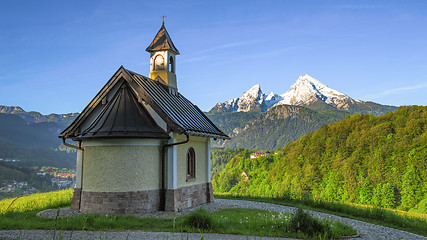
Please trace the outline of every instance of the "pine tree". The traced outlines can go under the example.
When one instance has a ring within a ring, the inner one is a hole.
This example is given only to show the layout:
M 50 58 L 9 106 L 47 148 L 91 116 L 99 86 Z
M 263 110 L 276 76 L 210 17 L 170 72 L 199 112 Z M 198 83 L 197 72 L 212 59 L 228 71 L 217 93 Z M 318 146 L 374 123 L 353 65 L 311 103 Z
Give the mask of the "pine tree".
M 401 208 L 405 210 L 407 210 L 416 206 L 423 198 L 423 182 L 417 169 L 415 165 L 411 165 L 409 166 L 408 166 L 406 171 L 402 178 L 401 204 Z
M 373 194 L 373 187 L 368 178 L 365 177 L 363 180 L 362 185 L 359 191 L 359 203 L 364 204 L 371 204 L 371 202 Z
M 342 182 L 338 174 L 333 172 L 331 172 L 326 180 L 325 192 L 324 190 L 323 198 L 330 201 L 340 201 L 342 198 L 343 190 L 342 186 Z
M 374 189 L 372 198 L 371 203 L 371 205 L 379 207 L 381 206 L 381 193 L 382 187 L 381 183 L 378 183 L 376 187 Z
M 385 208 L 390 208 L 394 206 L 396 202 L 395 200 L 394 189 L 393 185 L 390 183 L 386 183 L 388 184 L 383 185 L 381 193 L 381 206 Z

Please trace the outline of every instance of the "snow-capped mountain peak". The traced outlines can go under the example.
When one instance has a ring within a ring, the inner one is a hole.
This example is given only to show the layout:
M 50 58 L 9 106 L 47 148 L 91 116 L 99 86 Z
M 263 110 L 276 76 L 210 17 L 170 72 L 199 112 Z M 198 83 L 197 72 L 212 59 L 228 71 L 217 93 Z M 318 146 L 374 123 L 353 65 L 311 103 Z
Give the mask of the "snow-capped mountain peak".
M 336 90 L 330 88 L 318 80 L 307 74 L 303 76 L 300 76 L 297 80 L 289 89 L 286 93 L 282 94 L 283 100 L 276 104 L 277 105 L 287 104 L 288 105 L 309 105 L 320 100 L 331 106 L 335 108 L 349 108 L 343 105 L 349 105 L 345 102 L 354 102 L 354 100 L 342 93 Z
M 299 76 L 295 83 L 289 87 L 288 91 L 282 95 L 278 95 L 272 92 L 268 95 L 263 93 L 259 84 L 255 85 L 247 91 L 243 93 L 240 98 L 234 98 L 223 103 L 218 103 L 215 107 L 211 109 L 211 112 L 231 112 L 242 111 L 246 112 L 251 111 L 266 111 L 274 106 L 283 105 L 298 105 L 305 106 L 309 108 L 317 110 L 326 109 L 335 109 L 344 110 L 352 112 L 359 112 L 373 113 L 372 106 L 376 106 L 376 108 L 392 109 L 394 107 L 384 106 L 373 103 L 367 103 L 363 101 L 353 99 L 343 93 L 328 87 L 327 85 L 307 74 Z
M 284 100 L 282 99 L 284 98 L 279 95 L 272 92 L 270 94 L 265 97 L 265 104 L 266 108 L 270 108 L 277 103 L 282 100 Z
M 297 81 L 299 80 L 302 81 L 306 81 L 315 89 L 319 92 L 321 92 L 326 95 L 335 96 L 347 97 L 346 95 L 336 90 L 329 88 L 329 87 L 318 80 L 306 74 L 307 75 L 301 76 L 299 77 Z
M 274 100 L 277 95 L 278 97 L 278 95 L 273 93 L 272 91 L 270 94 L 269 93 L 265 99 L 268 100 Z
M 242 94 L 241 99 L 243 98 L 254 99 L 259 99 L 263 97 L 263 94 L 261 88 L 259 84 L 256 84 L 247 91 Z

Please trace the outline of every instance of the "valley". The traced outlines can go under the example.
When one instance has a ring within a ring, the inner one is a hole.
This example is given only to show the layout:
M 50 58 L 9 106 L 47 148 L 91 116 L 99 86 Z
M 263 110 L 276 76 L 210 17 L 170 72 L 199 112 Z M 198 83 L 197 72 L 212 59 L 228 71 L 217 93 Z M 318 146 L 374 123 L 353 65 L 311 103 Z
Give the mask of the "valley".
M 62 145 L 61 141 L 57 136 L 78 114 L 57 114 L 43 115 L 37 112 L 25 112 L 21 107 L 14 107 L 0 106 L 0 186 L 2 190 L 0 193 L 0 198 L 12 197 L 30 193 L 51 191 L 64 188 L 65 180 L 53 176 L 37 174 L 39 169 L 44 166 L 60 169 L 64 168 L 69 169 L 75 169 L 75 151 Z M 67 182 L 67 187 L 72 186 L 72 181 Z

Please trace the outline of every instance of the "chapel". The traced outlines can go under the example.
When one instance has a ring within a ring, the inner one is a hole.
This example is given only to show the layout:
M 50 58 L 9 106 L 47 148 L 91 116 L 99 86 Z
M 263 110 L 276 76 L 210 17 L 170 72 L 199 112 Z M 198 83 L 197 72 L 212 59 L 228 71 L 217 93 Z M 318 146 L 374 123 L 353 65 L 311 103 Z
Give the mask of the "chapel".
M 176 56 L 180 54 L 168 33 L 163 22 L 162 26 L 146 50 L 150 55 L 150 72 L 148 78 L 121 66 L 74 121 L 60 135 L 64 144 L 77 149 L 77 175 L 72 204 L 72 208 L 85 213 L 116 214 L 162 211 L 176 211 L 213 201 L 213 191 L 211 182 L 210 149 L 212 139 L 224 139 L 228 138 L 202 111 L 179 92 L 176 74 Z M 77 142 L 77 146 L 66 142 L 67 138 Z

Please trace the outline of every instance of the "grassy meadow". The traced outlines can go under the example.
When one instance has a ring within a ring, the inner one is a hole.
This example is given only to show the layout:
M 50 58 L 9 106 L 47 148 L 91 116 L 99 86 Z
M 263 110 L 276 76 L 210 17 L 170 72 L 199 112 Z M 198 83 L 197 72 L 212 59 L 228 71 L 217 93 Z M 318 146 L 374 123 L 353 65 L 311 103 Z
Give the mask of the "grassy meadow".
M 53 230 L 113 230 L 117 231 L 124 230 L 133 230 L 175 232 L 189 233 L 193 232 L 235 234 L 280 237 L 310 238 L 317 239 L 335 239 L 356 234 L 357 232 L 350 227 L 341 223 L 315 219 L 301 209 L 296 215 L 253 209 L 226 209 L 210 213 L 202 209 L 194 211 L 186 216 L 179 216 L 172 218 L 142 218 L 134 216 L 113 215 L 109 216 L 97 215 L 85 215 L 59 219 L 50 219 L 37 217 L 36 213 L 42 210 L 70 206 L 72 195 L 72 189 L 54 192 L 42 193 L 0 201 L 0 230 L 48 229 Z
M 53 192 L 36 194 L 9 199 L 0 200 L 0 230 L 48 229 L 61 230 L 139 230 L 148 231 L 221 233 L 281 237 L 311 238 L 320 239 L 334 239 L 353 235 L 357 232 L 350 227 L 337 222 L 329 222 L 313 218 L 304 211 L 293 215 L 254 209 L 226 209 L 207 214 L 203 209 L 195 211 L 188 215 L 171 218 L 142 218 L 129 215 L 125 216 L 119 215 L 106 216 L 100 215 L 84 215 L 61 219 L 48 219 L 35 216 L 37 212 L 47 209 L 55 209 L 70 206 L 73 190 L 69 189 Z M 408 212 L 356 204 L 348 204 L 304 198 L 294 198 L 285 195 L 281 197 L 267 197 L 247 196 L 225 193 L 218 193 L 214 196 L 218 198 L 238 199 L 274 203 L 319 211 L 399 229 L 427 236 L 427 214 Z M 302 229 L 298 229 L 303 223 L 309 223 Z M 295 225 L 295 221 L 301 221 Z
M 36 211 L 40 211 L 46 209 L 50 209 L 63 207 L 70 206 L 73 194 L 73 189 L 68 189 L 64 190 L 44 193 L 39 193 L 20 197 L 5 199 L 0 201 L 0 214 L 15 213 L 22 213 Z
M 265 202 L 290 206 L 301 207 L 308 209 L 340 216 L 359 220 L 406 231 L 422 235 L 427 237 L 427 214 L 402 211 L 394 209 L 389 209 L 358 204 L 344 203 L 321 200 L 316 200 L 310 197 L 301 197 L 297 198 L 289 195 L 284 195 L 280 197 L 265 197 L 224 193 L 215 193 L 215 198 L 236 199 Z

